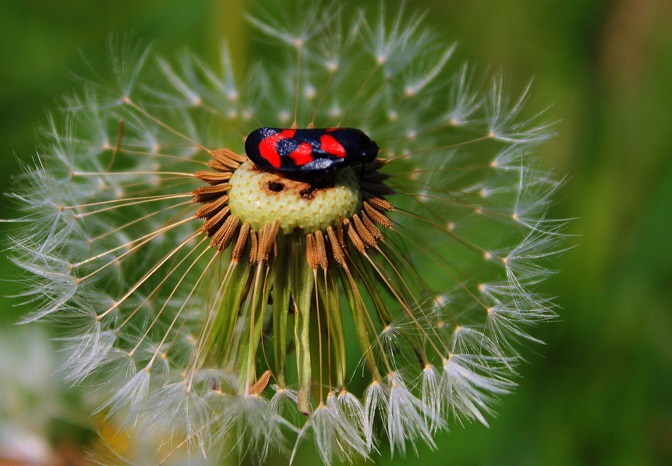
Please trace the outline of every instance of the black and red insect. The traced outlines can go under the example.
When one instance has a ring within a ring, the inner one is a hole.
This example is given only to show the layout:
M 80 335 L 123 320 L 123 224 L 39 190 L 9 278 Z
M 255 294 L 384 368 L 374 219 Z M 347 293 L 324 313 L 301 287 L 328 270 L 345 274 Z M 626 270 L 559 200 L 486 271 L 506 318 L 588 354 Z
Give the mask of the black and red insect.
M 250 160 L 263 170 L 285 172 L 299 174 L 317 174 L 324 173 L 348 166 L 354 163 L 370 163 L 377 157 L 379 148 L 365 133 L 358 129 L 351 128 L 289 129 L 263 127 L 255 130 L 248 135 L 245 144 L 245 151 Z

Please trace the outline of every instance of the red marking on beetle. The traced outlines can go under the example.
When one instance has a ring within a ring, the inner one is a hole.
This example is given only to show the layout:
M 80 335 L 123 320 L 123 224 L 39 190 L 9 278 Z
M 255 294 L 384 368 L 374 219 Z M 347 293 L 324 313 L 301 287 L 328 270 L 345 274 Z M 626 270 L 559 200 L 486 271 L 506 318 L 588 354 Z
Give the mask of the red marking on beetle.
M 289 157 L 294 161 L 297 166 L 302 166 L 307 164 L 313 161 L 314 159 L 312 156 L 312 148 L 310 144 L 303 142 L 294 151 L 289 154 Z
M 329 128 L 326 128 L 326 132 L 332 132 L 339 129 L 338 127 L 333 127 Z
M 283 139 L 292 138 L 297 131 L 293 129 L 286 129 L 265 138 L 259 143 L 259 152 L 262 157 L 269 162 L 270 165 L 277 169 L 281 168 L 281 158 L 277 151 L 277 142 Z
M 320 137 L 321 148 L 331 155 L 341 158 L 344 158 L 346 155 L 346 151 L 342 144 L 339 143 L 332 135 L 325 134 Z

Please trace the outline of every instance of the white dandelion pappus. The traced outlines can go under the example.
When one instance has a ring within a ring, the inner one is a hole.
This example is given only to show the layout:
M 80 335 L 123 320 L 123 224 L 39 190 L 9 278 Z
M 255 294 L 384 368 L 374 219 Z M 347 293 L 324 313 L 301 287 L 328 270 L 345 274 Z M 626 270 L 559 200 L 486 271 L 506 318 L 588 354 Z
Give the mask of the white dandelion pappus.
M 563 223 L 546 218 L 546 210 L 558 185 L 532 154 L 549 135 L 546 126 L 520 117 L 527 93 L 509 102 L 500 77 L 489 87 L 476 85 L 467 66 L 448 70 L 452 49 L 426 27 L 421 16 L 361 10 L 325 8 L 314 2 L 309 21 L 285 23 L 278 16 L 252 16 L 250 22 L 266 38 L 275 58 L 252 65 L 245 81 L 236 82 L 233 63 L 224 45 L 218 69 L 184 53 L 176 65 L 162 58 L 152 64 L 146 49 L 113 58 L 118 89 L 89 85 L 49 122 L 44 149 L 20 179 L 13 197 L 25 212 L 10 243 L 14 259 L 30 276 L 25 296 L 33 310 L 26 321 L 51 319 L 66 324 L 71 354 L 66 366 L 72 381 L 95 381 L 110 390 L 104 413 L 166 434 L 165 456 L 183 447 L 193 454 L 222 450 L 263 461 L 274 449 L 293 457 L 303 440 L 312 436 L 323 464 L 376 455 L 378 442 L 387 437 L 393 454 L 424 442 L 435 449 L 434 433 L 447 427 L 450 418 L 475 419 L 486 425 L 495 398 L 513 390 L 519 340 L 535 341 L 529 325 L 553 317 L 553 304 L 534 290 L 547 274 L 545 259 L 557 252 Z M 361 129 L 380 146 L 379 160 L 338 170 L 320 181 L 261 170 L 248 161 L 243 149 L 244 136 L 260 126 L 311 128 L 349 127 Z M 306 221 L 298 213 L 321 205 Z

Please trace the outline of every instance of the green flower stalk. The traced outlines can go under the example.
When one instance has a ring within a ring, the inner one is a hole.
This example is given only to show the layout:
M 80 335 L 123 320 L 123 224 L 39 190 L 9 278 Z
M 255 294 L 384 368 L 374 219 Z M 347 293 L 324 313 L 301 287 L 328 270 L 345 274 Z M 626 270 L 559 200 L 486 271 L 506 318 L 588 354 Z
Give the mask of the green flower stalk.
M 449 417 L 486 423 L 494 398 L 513 390 L 519 340 L 538 341 L 528 333 L 530 325 L 553 316 L 553 305 L 534 290 L 547 274 L 544 259 L 556 252 L 562 224 L 545 216 L 557 183 L 536 161 L 532 151 L 550 135 L 544 126 L 520 117 L 527 91 L 510 101 L 500 77 L 487 86 L 474 81 L 466 65 L 452 72 L 447 68 L 452 51 L 414 15 L 387 16 L 384 10 L 333 9 L 315 5 L 287 25 L 273 17 L 249 19 L 259 34 L 272 38 L 273 59 L 257 62 L 239 83 L 225 46 L 220 66 L 214 68 L 187 54 L 175 66 L 160 58 L 155 71 L 147 50 L 126 50 L 113 57 L 117 88 L 87 85 L 81 94 L 68 98 L 61 114 L 50 119 L 45 147 L 18 182 L 14 198 L 26 212 L 11 243 L 15 261 L 27 271 L 26 299 L 34 309 L 25 321 L 53 319 L 66 325 L 71 354 L 66 367 L 71 381 L 88 380 L 110 391 L 101 410 L 134 426 L 159 431 L 174 450 L 185 448 L 194 454 L 220 449 L 263 460 L 274 449 L 292 457 L 305 438 L 312 436 L 323 463 L 369 458 L 385 437 L 394 453 L 423 442 L 435 448 L 434 433 L 448 426 Z M 244 136 L 260 126 L 287 128 L 359 127 L 381 147 L 377 160 L 340 169 L 323 176 L 294 176 L 256 166 L 244 153 Z

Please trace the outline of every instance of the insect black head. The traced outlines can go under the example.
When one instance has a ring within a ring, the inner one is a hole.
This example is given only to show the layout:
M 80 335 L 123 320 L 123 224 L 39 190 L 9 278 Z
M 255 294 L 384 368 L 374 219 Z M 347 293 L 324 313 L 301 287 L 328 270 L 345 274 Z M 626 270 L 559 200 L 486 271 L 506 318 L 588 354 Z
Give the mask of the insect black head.
M 368 143 L 364 144 L 359 154 L 359 158 L 362 163 L 361 165 L 360 180 L 364 174 L 364 169 L 366 164 L 371 162 L 376 159 L 378 155 L 379 149 L 376 143 L 367 137 Z
M 377 145 L 374 141 L 369 140 L 369 144 L 363 147 L 360 153 L 360 160 L 364 163 L 369 163 L 376 159 L 378 155 L 379 149 Z

